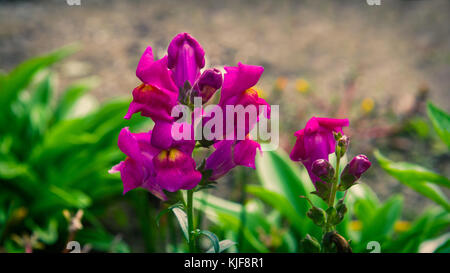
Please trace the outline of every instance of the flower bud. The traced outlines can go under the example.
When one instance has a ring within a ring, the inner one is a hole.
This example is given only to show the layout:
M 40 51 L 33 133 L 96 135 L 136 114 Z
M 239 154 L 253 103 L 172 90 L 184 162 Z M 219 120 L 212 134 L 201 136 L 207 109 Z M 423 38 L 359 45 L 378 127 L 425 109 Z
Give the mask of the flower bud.
M 204 71 L 195 85 L 194 88 L 193 96 L 202 96 L 202 103 L 206 103 L 222 85 L 223 80 L 222 77 L 222 73 L 217 68 L 211 68 L 213 69 L 208 69 Z
M 320 243 L 317 240 L 317 239 L 307 234 L 304 239 L 301 240 L 301 247 L 304 253 L 320 253 L 321 249 Z
M 315 186 L 316 190 L 312 192 L 311 193 L 316 195 L 326 202 L 328 202 L 328 198 L 329 200 L 332 184 L 333 183 L 326 183 L 321 181 L 317 181 L 315 184 Z
M 312 208 L 308 210 L 307 215 L 315 224 L 319 226 L 323 226 L 325 224 L 326 220 L 326 214 L 324 210 L 320 208 L 313 206 Z
M 367 169 L 369 169 L 371 165 L 371 163 L 365 155 L 359 155 L 355 157 L 346 165 L 341 175 L 341 182 L 339 186 L 339 190 L 341 191 L 345 191 L 346 190 L 355 184 L 355 183 Z
M 204 67 L 205 63 L 205 52 L 199 43 L 188 33 L 181 33 L 175 36 L 169 45 L 167 52 L 167 66 L 172 72 L 172 77 L 178 88 L 182 88 L 187 80 L 192 86 L 195 81 L 200 75 L 200 69 Z
M 349 144 L 350 138 L 345 135 L 343 135 L 343 136 L 339 138 L 337 142 L 337 147 L 338 145 L 340 157 L 342 157 L 346 152 Z
M 339 200 L 336 206 L 337 215 L 338 215 L 339 222 L 341 222 L 345 216 L 348 210 L 344 202 L 344 198 L 343 198 Z
M 334 175 L 334 169 L 330 162 L 324 159 L 319 159 L 315 161 L 314 161 L 311 169 L 312 173 L 318 177 L 323 181 L 329 183 L 332 179 Z

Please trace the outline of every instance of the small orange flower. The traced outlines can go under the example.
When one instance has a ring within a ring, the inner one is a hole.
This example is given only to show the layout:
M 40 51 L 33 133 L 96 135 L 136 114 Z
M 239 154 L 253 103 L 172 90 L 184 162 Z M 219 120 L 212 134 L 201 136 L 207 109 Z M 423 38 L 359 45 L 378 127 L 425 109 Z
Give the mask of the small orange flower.
M 276 79 L 275 86 L 276 90 L 282 91 L 285 90 L 288 83 L 288 79 L 285 77 L 279 77 Z

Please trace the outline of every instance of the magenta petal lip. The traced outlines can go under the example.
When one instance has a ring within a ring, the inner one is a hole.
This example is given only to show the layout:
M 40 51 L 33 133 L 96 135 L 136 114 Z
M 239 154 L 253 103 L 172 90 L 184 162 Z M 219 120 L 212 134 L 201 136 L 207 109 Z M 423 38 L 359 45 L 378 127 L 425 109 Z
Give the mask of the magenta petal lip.
M 237 121 L 240 117 L 235 114 L 232 120 L 227 120 L 225 115 L 224 118 L 224 125 L 223 132 L 226 132 L 226 124 L 234 124 L 234 139 L 239 140 L 243 140 L 236 133 L 241 131 L 241 135 L 246 136 L 254 127 L 259 120 L 260 110 L 260 106 L 264 106 L 267 110 L 266 114 L 267 118 L 270 118 L 270 106 L 264 99 L 260 98 L 257 91 L 253 88 L 257 83 L 261 76 L 264 70 L 264 68 L 260 66 L 249 65 L 238 63 L 238 67 L 225 67 L 226 72 L 224 76 L 224 80 L 222 86 L 221 95 L 219 105 L 226 113 L 226 106 L 241 106 L 245 108 L 250 107 L 255 107 L 257 115 L 250 118 L 250 116 L 246 117 L 243 123 Z M 231 132 L 227 132 L 227 138 L 232 137 Z
M 193 188 L 201 181 L 201 173 L 195 169 L 196 165 L 194 160 L 187 154 L 175 148 L 161 151 L 153 160 L 156 172 L 156 180 L 159 185 L 167 191 L 174 192 L 181 189 L 188 190 Z
M 306 124 L 305 128 L 298 131 L 294 134 L 297 138 L 296 142 L 290 154 L 291 161 L 301 161 L 306 168 L 314 185 L 317 181 L 321 181 L 319 177 L 312 173 L 312 165 L 315 160 L 322 159 L 328 161 L 329 154 L 334 153 L 335 149 L 336 141 L 333 134 L 335 132 L 342 132 L 342 127 L 350 125 L 348 119 L 319 118 L 313 117 Z
M 223 140 L 215 144 L 216 150 L 210 155 L 206 161 L 205 169 L 212 170 L 211 180 L 215 180 L 223 176 L 236 166 L 242 166 L 249 167 L 255 169 L 255 160 L 257 149 L 261 150 L 261 147 L 259 143 L 250 139 L 246 139 L 241 141 L 236 142 L 232 140 Z
M 155 173 L 152 161 L 153 157 L 160 151 L 150 145 L 151 131 L 147 133 L 140 133 L 134 134 L 129 131 L 128 126 L 120 131 L 118 141 L 118 145 L 121 151 L 127 155 L 127 158 L 123 161 L 111 168 L 110 173 L 120 172 L 124 188 L 124 194 L 134 188 L 141 187 L 145 188 L 164 201 L 166 197 L 160 186 L 157 183 L 154 177 Z
M 170 147 L 166 149 L 162 149 L 153 145 L 151 141 L 156 131 L 150 131 L 146 133 L 131 133 L 127 127 L 122 129 L 119 135 L 118 144 L 121 151 L 128 156 L 126 159 L 111 168 L 110 173 L 120 172 L 124 188 L 124 194 L 129 191 L 138 187 L 145 188 L 164 201 L 166 197 L 163 190 L 174 192 L 181 189 L 193 189 L 200 181 L 202 176 L 200 172 L 196 170 L 196 164 L 191 155 L 195 145 L 195 141 L 187 140 L 173 140 L 170 135 L 171 143 Z

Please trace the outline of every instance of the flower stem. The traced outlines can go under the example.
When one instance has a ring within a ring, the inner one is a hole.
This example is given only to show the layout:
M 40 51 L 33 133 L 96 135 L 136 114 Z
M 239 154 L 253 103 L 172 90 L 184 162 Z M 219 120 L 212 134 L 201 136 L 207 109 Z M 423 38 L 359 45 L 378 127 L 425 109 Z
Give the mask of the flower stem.
M 193 208 L 193 197 L 194 191 L 193 189 L 187 191 L 187 215 L 188 219 L 189 245 L 189 250 L 192 254 L 196 252 L 195 246 L 194 229 Z
M 328 205 L 330 207 L 334 206 L 335 198 L 337 190 L 338 182 L 339 182 L 340 166 L 340 154 L 338 153 L 336 153 L 336 161 L 335 176 L 333 180 L 332 188 L 330 194 Z

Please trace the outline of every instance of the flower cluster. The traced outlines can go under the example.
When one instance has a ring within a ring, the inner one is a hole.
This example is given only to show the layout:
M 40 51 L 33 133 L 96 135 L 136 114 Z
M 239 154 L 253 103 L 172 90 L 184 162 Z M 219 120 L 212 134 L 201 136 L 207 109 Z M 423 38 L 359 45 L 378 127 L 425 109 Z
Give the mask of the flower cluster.
M 290 157 L 293 161 L 299 161 L 303 163 L 316 189 L 315 193 L 323 199 L 328 202 L 332 191 L 333 178 L 335 180 L 335 173 L 339 173 L 339 168 L 335 171 L 329 160 L 329 155 L 335 153 L 338 160 L 344 155 L 349 144 L 349 138 L 343 134 L 342 128 L 350 125 L 348 119 L 339 119 L 312 117 L 307 123 L 304 129 L 299 130 L 294 134 L 297 138 L 296 142 L 291 152 Z M 344 191 L 353 186 L 360 176 L 372 165 L 365 155 L 358 155 L 352 159 L 350 163 L 346 166 L 340 176 L 340 183 L 336 190 Z
M 172 111 L 178 104 L 192 106 L 193 97 L 200 97 L 203 104 L 207 103 L 217 90 L 221 89 L 219 107 L 224 109 L 228 106 L 269 105 L 260 98 L 254 88 L 263 72 L 263 67 L 239 63 L 237 67 L 225 67 L 224 77 L 219 69 L 213 68 L 201 70 L 205 67 L 205 53 L 201 45 L 188 33 L 180 33 L 173 38 L 168 47 L 167 55 L 158 60 L 154 59 L 152 48 L 148 47 L 144 52 L 137 66 L 136 75 L 142 82 L 132 92 L 133 98 L 125 118 L 130 119 L 133 114 L 138 113 L 153 120 L 155 125 L 151 131 L 142 133 L 131 133 L 128 128 L 123 128 L 119 135 L 118 146 L 127 158 L 112 168 L 109 172 L 120 172 L 124 187 L 124 193 L 137 187 L 145 188 L 161 199 L 166 200 L 165 191 L 174 192 L 180 190 L 189 190 L 195 188 L 206 174 L 208 180 L 216 180 L 238 165 L 255 168 L 255 158 L 257 150 L 261 150 L 260 145 L 250 138 L 248 134 L 258 121 L 259 111 L 255 118 L 247 118 L 245 122 L 236 123 L 234 119 L 224 117 L 224 124 L 236 124 L 233 132 L 239 132 L 237 126 L 243 126 L 244 138 L 232 137 L 217 138 L 203 146 L 212 146 L 216 149 L 206 160 L 203 168 L 197 168 L 196 163 L 191 155 L 197 143 L 193 136 L 188 139 L 176 140 L 172 134 L 174 124 L 182 117 L 172 117 Z M 193 132 L 193 123 L 182 123 L 181 130 L 188 129 Z M 203 122 L 208 119 L 207 114 L 201 116 Z
M 352 249 L 349 242 L 336 231 L 336 226 L 342 222 L 347 212 L 347 208 L 344 202 L 345 195 L 335 204 L 337 191 L 347 191 L 361 176 L 372 165 L 365 155 L 359 155 L 353 158 L 340 173 L 340 162 L 341 158 L 347 151 L 349 143 L 349 138 L 343 134 L 343 127 L 349 126 L 349 121 L 346 119 L 337 119 L 312 117 L 307 123 L 304 129 L 299 130 L 294 134 L 297 138 L 296 142 L 291 152 L 290 157 L 293 161 L 301 161 L 307 170 L 311 180 L 315 187 L 314 193 L 328 204 L 328 208 L 325 210 L 315 205 L 307 197 L 301 196 L 307 199 L 311 206 L 306 215 L 318 226 L 322 228 L 323 233 L 321 244 L 312 236 L 308 235 L 302 240 L 301 244 L 304 251 L 311 252 L 338 252 L 351 253 Z M 329 155 L 333 153 L 336 155 L 336 169 L 329 161 Z

